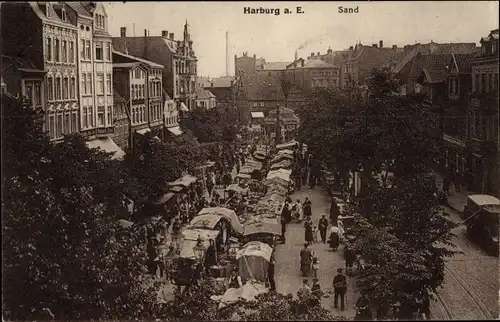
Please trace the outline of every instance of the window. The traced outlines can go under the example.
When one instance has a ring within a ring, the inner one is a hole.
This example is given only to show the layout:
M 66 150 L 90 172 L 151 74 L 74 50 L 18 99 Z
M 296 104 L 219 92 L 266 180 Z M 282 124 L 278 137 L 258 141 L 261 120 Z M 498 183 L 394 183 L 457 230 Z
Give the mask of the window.
M 76 79 L 75 77 L 71 77 L 70 88 L 70 99 L 75 99 L 76 97 Z
M 85 43 L 85 49 L 86 49 L 85 53 L 85 57 L 87 60 L 91 60 L 92 58 L 91 53 L 91 49 L 90 40 L 86 40 Z
M 52 61 L 52 40 L 49 36 L 46 40 L 46 45 L 45 52 L 46 50 L 45 54 L 47 61 Z
M 106 90 L 107 94 L 112 94 L 112 74 L 110 73 L 107 74 L 106 83 Z
M 63 97 L 64 99 L 68 99 L 69 97 L 69 81 L 68 77 L 64 77 L 63 80 Z
M 65 9 L 63 9 L 65 8 L 61 9 L 61 15 L 62 21 L 67 21 L 67 17 Z
M 88 127 L 88 111 L 87 107 L 83 107 L 82 118 L 82 125 L 84 129 Z
M 110 44 L 111 43 L 107 42 L 105 43 L 104 44 L 105 48 L 104 49 L 104 58 L 106 61 L 110 61 L 110 49 L 109 51 Z
M 56 77 L 55 86 L 55 100 L 60 100 L 61 98 L 61 77 Z
M 56 38 L 54 41 L 54 56 L 55 62 L 60 62 L 60 44 L 59 39 Z
M 94 127 L 95 122 L 94 120 L 93 107 L 91 106 L 89 106 L 89 111 L 88 113 L 89 121 L 88 123 L 89 127 Z
M 68 61 L 67 58 L 67 50 L 68 50 L 67 46 L 67 42 L 68 41 L 64 40 L 62 42 L 62 62 L 66 63 Z
M 64 116 L 64 132 L 65 134 L 69 134 L 71 133 L 71 129 L 70 124 L 71 116 L 70 112 L 66 112 Z
M 86 59 L 85 50 L 85 40 L 81 40 L 81 55 L 80 53 L 81 59 Z
M 53 79 L 50 75 L 47 79 L 47 92 L 48 100 L 50 101 L 54 99 L 54 84 Z
M 96 42 L 95 45 L 95 59 L 98 60 L 103 60 L 103 43 L 101 42 Z
M 69 44 L 69 49 L 68 60 L 70 63 L 74 63 L 75 47 L 74 49 L 75 43 L 72 41 L 70 41 Z
M 487 87 L 486 82 L 486 74 L 481 74 L 481 92 L 485 92 Z
M 73 133 L 79 132 L 78 120 L 77 116 L 77 112 L 73 112 L 71 120 L 71 129 Z
M 474 77 L 474 86 L 473 91 L 480 91 L 480 76 L 479 74 L 475 74 Z
M 99 106 L 98 108 L 97 115 L 97 125 L 100 126 L 104 126 L 105 124 L 105 108 L 103 106 Z
M 33 106 L 33 84 L 30 82 L 25 84 L 25 91 L 24 95 L 28 100 L 31 106 Z
M 62 114 L 58 114 L 57 116 L 56 131 L 56 138 L 58 138 L 62 136 L 63 132 L 63 116 Z
M 256 108 L 258 107 L 258 103 L 257 102 L 253 102 L 253 107 Z
M 136 79 L 140 79 L 141 75 L 140 77 L 140 71 L 139 69 L 135 69 L 135 73 L 134 78 Z
M 34 105 L 36 106 L 40 106 L 42 101 L 41 84 L 37 83 L 36 85 L 35 83 L 34 100 Z
M 107 124 L 109 125 L 113 125 L 112 112 L 112 108 L 110 105 L 107 110 Z
M 55 115 L 52 113 L 50 113 L 49 116 L 49 134 L 50 138 L 55 138 Z
M 499 74 L 497 73 L 495 73 L 494 76 L 493 82 L 494 80 L 493 87 L 494 91 L 498 91 L 499 81 Z
M 87 93 L 91 95 L 93 91 L 92 90 L 92 75 L 91 73 L 87 73 L 86 81 Z
M 104 94 L 104 75 L 102 74 L 98 74 L 97 77 L 97 94 Z
M 493 76 L 490 72 L 490 74 L 488 74 L 488 87 L 487 91 L 490 92 L 495 90 L 493 82 Z

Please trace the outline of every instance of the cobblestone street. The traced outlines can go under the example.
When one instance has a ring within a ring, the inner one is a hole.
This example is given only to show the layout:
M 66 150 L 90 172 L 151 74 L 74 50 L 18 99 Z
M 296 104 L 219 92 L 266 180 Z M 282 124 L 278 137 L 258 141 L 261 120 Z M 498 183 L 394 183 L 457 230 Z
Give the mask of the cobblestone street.
M 297 290 L 301 285 L 303 278 L 300 273 L 300 251 L 303 247 L 304 241 L 304 231 L 303 224 L 295 223 L 291 223 L 287 226 L 286 237 L 286 244 L 277 246 L 276 255 L 276 284 L 278 292 L 286 294 L 291 293 L 295 296 Z M 333 252 L 326 244 L 316 243 L 311 246 L 319 260 L 320 264 L 318 275 L 319 280 L 322 290 L 332 290 L 332 284 L 333 278 L 336 274 L 336 268 L 345 268 L 345 263 L 343 257 L 343 245 L 340 246 L 338 252 Z M 303 187 L 301 190 L 295 192 L 291 197 L 294 202 L 298 199 L 302 201 L 307 197 L 312 201 L 312 220 L 316 226 L 322 214 L 328 214 L 330 205 L 325 194 L 318 186 L 313 189 Z M 353 317 L 355 313 L 353 308 L 355 300 L 355 295 L 353 289 L 355 281 L 348 277 L 348 290 L 346 296 L 346 310 L 343 312 L 333 307 L 333 295 L 327 298 L 323 298 L 323 306 L 331 310 L 334 315 L 349 317 Z M 309 278 L 310 282 L 312 286 L 312 278 Z
M 431 310 L 435 319 L 496 319 L 499 315 L 499 271 L 499 258 L 487 255 L 481 248 L 469 240 L 466 234 L 466 227 L 463 225 L 454 229 L 456 236 L 453 240 L 457 251 L 462 252 L 449 259 L 446 264 L 445 277 L 443 287 L 438 294 L 438 301 L 431 303 Z M 453 190 L 451 195 L 452 207 L 444 207 L 444 211 L 449 214 L 448 219 L 456 223 L 463 222 L 459 212 L 454 209 L 463 207 L 464 201 L 459 200 Z M 442 184 L 442 179 L 438 177 L 437 184 L 441 190 Z

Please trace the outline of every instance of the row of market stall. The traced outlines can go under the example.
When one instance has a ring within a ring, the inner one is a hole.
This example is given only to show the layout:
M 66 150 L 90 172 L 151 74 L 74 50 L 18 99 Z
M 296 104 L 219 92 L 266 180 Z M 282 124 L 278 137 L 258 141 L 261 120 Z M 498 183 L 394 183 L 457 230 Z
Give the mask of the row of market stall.
M 281 234 L 280 215 L 291 185 L 291 168 L 294 160 L 293 151 L 282 147 L 273 157 L 268 155 L 266 150 L 258 147 L 254 155 L 255 160 L 247 160 L 237 176 L 239 180 L 237 184 L 230 185 L 225 189 L 246 205 L 246 211 L 239 216 L 234 210 L 224 207 L 203 208 L 191 221 L 182 233 L 183 239 L 177 265 L 177 275 L 176 284 L 185 285 L 189 283 L 187 271 L 197 263 L 206 263 L 207 255 L 212 258 L 214 249 L 216 259 L 209 268 L 210 277 L 223 284 L 234 271 L 241 278 L 242 286 L 238 288 L 227 288 L 224 293 L 215 297 L 220 300 L 222 306 L 240 297 L 251 299 L 256 295 L 268 290 L 264 285 L 268 280 L 267 271 L 274 252 L 275 245 Z M 264 178 L 263 160 L 270 160 L 270 170 Z M 264 180 L 257 180 L 257 171 Z M 266 187 L 257 189 L 257 186 Z

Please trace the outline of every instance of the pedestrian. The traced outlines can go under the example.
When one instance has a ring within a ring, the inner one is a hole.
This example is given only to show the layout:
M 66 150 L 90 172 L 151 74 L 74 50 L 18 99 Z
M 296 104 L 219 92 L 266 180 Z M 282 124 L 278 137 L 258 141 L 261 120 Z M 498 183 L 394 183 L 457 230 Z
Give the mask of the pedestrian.
M 344 249 L 344 255 L 346 268 L 346 272 L 348 276 L 351 276 L 352 274 L 353 265 L 356 259 L 356 256 L 350 245 L 346 245 Z
M 274 292 L 276 291 L 276 287 L 274 278 L 275 272 L 275 262 L 274 255 L 272 255 L 268 266 L 267 277 L 268 275 L 268 280 L 270 287 L 269 291 Z
M 328 226 L 328 220 L 327 220 L 325 215 L 323 214 L 320 220 L 319 219 L 318 227 L 320 234 L 322 243 L 326 243 L 326 239 Z
M 214 185 L 213 181 L 209 178 L 207 181 L 207 190 L 209 195 L 212 195 L 212 190 L 213 192 Z
M 285 244 L 286 240 L 286 226 L 287 222 L 285 216 L 282 215 L 281 218 L 281 240 L 282 244 Z
M 311 294 L 311 289 L 308 284 L 308 279 L 306 278 L 304 279 L 302 284 L 297 291 L 297 297 L 298 297 L 302 299 L 306 297 L 307 297 L 307 295 Z
M 443 191 L 444 191 L 449 194 L 450 185 L 450 181 L 448 177 L 449 176 L 445 176 L 443 180 Z
M 330 247 L 335 251 L 337 251 L 340 244 L 340 229 L 336 226 L 332 225 L 330 229 L 329 240 Z
M 220 194 L 215 190 L 214 190 L 212 199 L 214 200 L 217 205 L 219 204 L 220 200 Z
M 288 201 L 284 201 L 286 202 L 284 203 L 281 215 L 285 219 L 286 223 L 290 223 L 291 219 L 291 212 Z
M 305 242 L 311 244 L 313 241 L 313 224 L 311 219 L 309 217 L 304 224 L 305 232 Z
M 217 262 L 215 245 L 213 240 L 212 239 L 208 242 L 210 243 L 209 246 L 206 251 L 205 260 L 204 265 L 205 263 L 205 271 L 207 274 L 208 275 L 212 266 L 216 265 Z
M 367 296 L 366 296 L 363 292 L 356 302 L 355 306 L 356 310 L 356 314 L 354 320 L 359 321 L 368 321 L 372 319 L 371 307 L 370 302 Z
M 181 231 L 181 225 L 178 219 L 174 219 L 174 221 L 172 227 L 172 245 L 173 243 L 178 250 L 180 247 Z
M 342 269 L 338 267 L 337 271 L 337 275 L 336 275 L 333 280 L 334 296 L 334 307 L 338 309 L 338 301 L 340 297 L 341 305 L 342 312 L 345 308 L 345 295 L 347 288 L 347 279 L 342 273 Z
M 313 271 L 313 275 L 316 279 L 318 276 L 319 265 L 320 263 L 318 257 L 314 256 L 313 258 L 312 267 Z
M 322 294 L 321 287 L 319 283 L 319 279 L 315 277 L 313 280 L 313 284 L 311 290 L 312 295 L 316 298 L 315 299 L 312 304 L 319 304 L 321 300 Z
M 338 216 L 340 215 L 340 211 L 336 201 L 334 197 L 331 197 L 330 214 L 330 216 L 331 224 L 337 226 L 338 224 Z
M 311 211 L 312 204 L 308 197 L 305 197 L 305 199 L 303 205 L 303 214 L 305 217 L 309 217 L 312 216 L 312 209 Z
M 231 275 L 228 282 L 228 287 L 231 288 L 239 288 L 243 286 L 242 280 L 238 273 L 238 268 L 236 267 L 234 267 L 231 273 Z
M 313 255 L 312 250 L 308 248 L 309 244 L 308 243 L 304 243 L 304 247 L 300 252 L 300 256 L 301 260 L 300 264 L 300 268 L 303 276 L 307 276 L 310 271 Z

